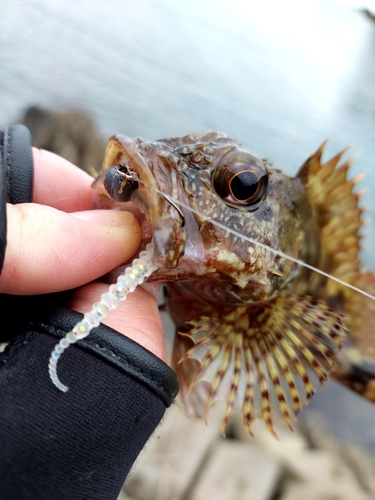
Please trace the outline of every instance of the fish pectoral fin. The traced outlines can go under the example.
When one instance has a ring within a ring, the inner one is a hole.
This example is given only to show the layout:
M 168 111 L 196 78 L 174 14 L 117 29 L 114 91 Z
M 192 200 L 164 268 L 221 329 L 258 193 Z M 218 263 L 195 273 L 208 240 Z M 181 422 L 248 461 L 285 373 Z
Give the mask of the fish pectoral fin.
M 192 340 L 182 333 L 177 333 L 174 343 L 172 357 L 172 368 L 175 372 L 179 380 L 180 384 L 179 396 L 187 413 L 194 418 L 202 417 L 205 409 L 207 388 L 206 390 L 203 385 L 192 394 L 190 394 L 190 387 L 194 379 L 195 374 L 199 369 L 199 363 L 194 359 L 189 359 L 183 363 L 179 363 L 183 356 L 193 345 Z
M 194 377 L 190 377 L 190 391 L 193 395 L 203 381 L 206 398 L 206 406 L 203 414 L 206 419 L 210 408 L 216 400 L 225 400 L 226 408 L 221 428 L 223 435 L 230 416 L 237 411 L 242 412 L 245 429 L 251 434 L 251 423 L 257 417 L 263 420 L 271 434 L 276 435 L 273 423 L 274 417 L 280 417 L 288 427 L 292 430 L 295 418 L 301 408 L 309 399 L 317 387 L 325 381 L 336 360 L 337 353 L 342 344 L 345 330 L 341 314 L 331 309 L 323 302 L 312 297 L 291 295 L 260 304 L 243 306 L 235 308 L 224 307 L 220 316 L 214 317 L 202 317 L 194 322 L 194 327 L 187 335 L 195 343 L 182 357 L 180 365 L 196 360 L 200 362 L 200 366 Z M 204 396 L 200 391 L 200 400 Z

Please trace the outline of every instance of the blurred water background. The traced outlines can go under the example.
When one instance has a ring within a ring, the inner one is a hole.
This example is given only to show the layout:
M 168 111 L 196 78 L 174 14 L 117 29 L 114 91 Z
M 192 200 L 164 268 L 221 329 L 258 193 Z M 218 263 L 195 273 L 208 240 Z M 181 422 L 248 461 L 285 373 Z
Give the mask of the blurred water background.
M 292 175 L 302 163 L 328 137 L 327 157 L 351 143 L 356 159 L 352 174 L 365 173 L 363 205 L 369 207 L 363 258 L 366 266 L 375 269 L 375 24 L 358 10 L 361 5 L 353 0 L 294 0 L 251 2 L 244 0 L 194 0 L 178 2 L 171 0 L 121 0 L 68 2 L 63 0 L 11 0 L 3 3 L 0 22 L 0 127 L 16 122 L 28 106 L 37 105 L 58 110 L 77 108 L 90 112 L 105 139 L 116 132 L 153 139 L 207 130 L 219 130 L 239 140 L 248 149 Z M 326 414 L 332 432 L 343 438 L 359 443 L 375 454 L 375 407 L 330 381 L 308 407 Z M 375 9 L 370 0 L 365 5 Z

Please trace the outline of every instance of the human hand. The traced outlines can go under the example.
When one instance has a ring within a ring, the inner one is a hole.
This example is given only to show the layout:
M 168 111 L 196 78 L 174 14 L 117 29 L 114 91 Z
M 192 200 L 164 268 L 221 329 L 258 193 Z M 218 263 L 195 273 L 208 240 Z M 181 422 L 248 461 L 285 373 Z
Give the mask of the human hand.
M 91 309 L 92 304 L 108 289 L 108 284 L 94 281 L 131 258 L 140 244 L 141 232 L 138 223 L 133 214 L 127 212 L 103 210 L 92 210 L 93 204 L 92 178 L 87 174 L 65 160 L 49 152 L 34 149 L 34 203 L 7 205 L 7 244 L 4 265 L 0 278 L 0 293 L 27 295 L 48 293 L 82 287 L 72 293 L 70 307 L 80 312 L 85 312 Z M 163 330 L 156 302 L 156 290 L 149 287 L 152 292 L 139 288 L 102 322 L 139 343 L 165 360 Z

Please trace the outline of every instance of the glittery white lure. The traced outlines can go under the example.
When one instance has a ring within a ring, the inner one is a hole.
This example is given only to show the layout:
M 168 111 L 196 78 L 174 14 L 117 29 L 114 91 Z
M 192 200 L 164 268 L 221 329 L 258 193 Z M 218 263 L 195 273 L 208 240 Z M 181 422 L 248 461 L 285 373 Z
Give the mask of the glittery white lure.
M 69 390 L 67 386 L 61 383 L 57 374 L 57 364 L 62 353 L 72 344 L 88 336 L 91 330 L 99 325 L 101 320 L 105 318 L 113 308 L 114 310 L 120 301 L 125 299 L 129 293 L 133 292 L 137 286 L 143 283 L 152 273 L 156 268 L 153 259 L 153 252 L 154 248 L 152 243 L 147 245 L 146 250 L 140 253 L 139 257 L 133 260 L 131 266 L 127 267 L 124 273 L 118 277 L 116 284 L 110 285 L 108 292 L 102 294 L 99 302 L 93 304 L 91 311 L 84 314 L 83 319 L 75 325 L 73 329 L 66 334 L 55 347 L 51 354 L 49 361 L 49 375 L 54 385 L 63 392 L 67 392 Z

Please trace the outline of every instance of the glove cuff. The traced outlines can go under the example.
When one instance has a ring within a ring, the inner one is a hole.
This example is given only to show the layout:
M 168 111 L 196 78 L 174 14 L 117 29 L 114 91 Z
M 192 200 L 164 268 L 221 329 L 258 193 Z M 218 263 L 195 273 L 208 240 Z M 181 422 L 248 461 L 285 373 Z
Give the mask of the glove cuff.
M 101 324 L 94 328 L 88 337 L 82 339 L 70 349 L 81 348 L 103 359 L 142 384 L 164 401 L 165 405 L 169 407 L 175 399 L 179 389 L 178 380 L 173 370 L 159 358 L 142 346 L 125 336 L 105 325 Z M 65 336 L 74 326 L 78 322 L 84 318 L 82 314 L 72 310 L 61 307 L 47 314 L 42 321 L 31 323 L 30 327 L 42 333 L 47 333 L 59 340 Z M 64 380 L 64 373 L 60 370 L 59 376 Z M 69 358 L 69 348 L 63 355 Z M 74 385 L 74 381 L 69 384 Z

